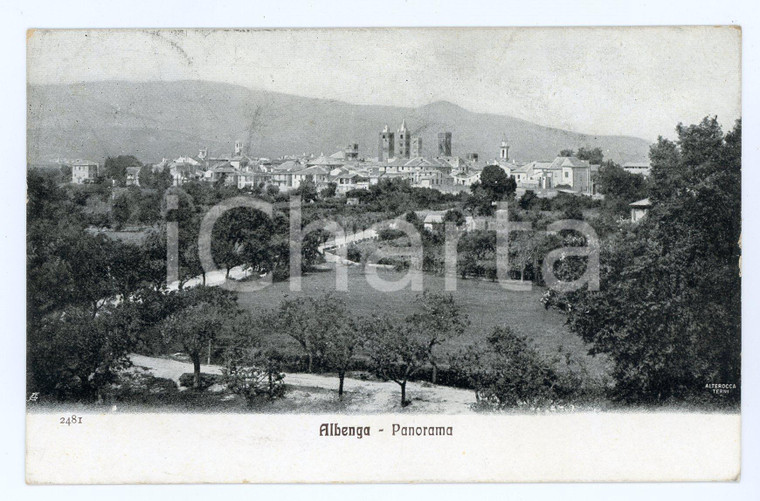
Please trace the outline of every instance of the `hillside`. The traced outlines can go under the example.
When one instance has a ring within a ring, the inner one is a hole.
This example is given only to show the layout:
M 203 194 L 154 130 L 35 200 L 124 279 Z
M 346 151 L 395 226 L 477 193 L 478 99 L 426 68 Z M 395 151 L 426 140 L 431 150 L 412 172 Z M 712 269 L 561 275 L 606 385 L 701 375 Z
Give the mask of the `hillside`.
M 200 147 L 207 146 L 211 154 L 230 153 L 236 140 L 248 141 L 251 123 L 255 122 L 251 155 L 275 157 L 287 154 L 334 152 L 351 142 L 359 143 L 360 155 L 370 157 L 377 155 L 377 134 L 387 123 L 394 131 L 404 118 L 411 131 L 422 136 L 424 154 L 436 154 L 438 131 L 452 131 L 453 154 L 462 156 L 473 151 L 485 159 L 495 158 L 503 135 L 510 141 L 510 157 L 524 161 L 553 158 L 561 149 L 585 146 L 602 147 L 606 157 L 620 162 L 647 160 L 648 144 L 644 139 L 619 136 L 590 136 L 541 126 L 509 116 L 473 113 L 448 102 L 436 102 L 419 108 L 355 105 L 339 101 L 308 98 L 205 81 L 148 82 L 107 81 L 64 85 L 28 86 L 28 157 L 31 163 L 59 158 L 85 158 L 101 161 L 107 156 L 131 153 L 147 163 L 182 155 L 195 155 Z

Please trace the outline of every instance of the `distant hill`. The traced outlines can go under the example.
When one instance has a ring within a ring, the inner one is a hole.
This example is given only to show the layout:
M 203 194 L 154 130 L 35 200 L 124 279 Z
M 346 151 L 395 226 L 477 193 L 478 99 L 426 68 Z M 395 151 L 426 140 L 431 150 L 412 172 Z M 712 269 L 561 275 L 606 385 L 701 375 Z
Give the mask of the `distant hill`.
M 146 163 L 186 155 L 196 155 L 199 148 L 207 146 L 211 154 L 231 153 L 235 140 L 243 141 L 252 156 L 276 157 L 287 154 L 318 153 L 330 154 L 353 142 L 359 143 L 360 155 L 370 157 L 377 156 L 377 135 L 386 123 L 395 131 L 404 118 L 410 131 L 423 137 L 423 150 L 426 155 L 437 154 L 437 132 L 452 131 L 452 154 L 462 156 L 474 151 L 483 159 L 497 158 L 501 139 L 505 134 L 510 144 L 510 157 L 522 161 L 553 158 L 560 150 L 585 146 L 602 148 L 606 157 L 619 162 L 647 160 L 649 143 L 643 139 L 623 136 L 591 136 L 537 125 L 527 121 L 507 116 L 473 113 L 448 102 L 437 102 L 417 108 L 359 105 L 331 100 L 308 98 L 207 81 L 139 82 L 108 81 L 63 85 L 28 86 L 28 158 L 30 162 L 43 162 L 63 158 L 83 158 L 101 161 L 107 156 L 131 153 Z M 253 122 L 254 134 L 249 142 L 249 131 Z

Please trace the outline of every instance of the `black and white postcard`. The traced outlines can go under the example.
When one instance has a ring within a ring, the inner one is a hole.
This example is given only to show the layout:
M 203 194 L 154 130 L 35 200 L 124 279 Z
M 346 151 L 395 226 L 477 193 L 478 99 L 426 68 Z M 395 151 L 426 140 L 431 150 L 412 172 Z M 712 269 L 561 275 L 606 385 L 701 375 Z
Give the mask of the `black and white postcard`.
M 26 476 L 31 484 L 402 482 L 737 481 L 740 475 L 742 194 L 741 29 L 737 26 L 663 26 L 655 27 L 256 29 L 30 29 L 27 34 L 26 305 Z

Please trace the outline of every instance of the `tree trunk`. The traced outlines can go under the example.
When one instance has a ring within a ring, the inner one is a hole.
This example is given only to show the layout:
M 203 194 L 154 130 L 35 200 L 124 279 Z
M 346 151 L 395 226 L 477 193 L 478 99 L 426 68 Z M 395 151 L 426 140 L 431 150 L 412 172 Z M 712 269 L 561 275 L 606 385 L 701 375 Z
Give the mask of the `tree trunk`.
M 200 388 L 201 384 L 200 385 L 201 364 L 200 357 L 200 353 L 191 354 L 191 358 L 193 362 L 194 370 L 193 388 L 197 390 Z
M 338 375 L 339 377 L 339 390 L 338 388 L 339 399 L 342 399 L 344 390 L 344 385 L 345 371 L 339 371 Z
M 307 371 L 308 373 L 312 373 L 313 363 L 313 356 L 309 351 L 308 356 L 308 366 Z
M 401 388 L 401 406 L 404 407 L 407 405 L 406 396 L 406 381 L 405 381 L 400 384 Z
M 202 273 L 202 285 L 205 286 L 206 286 L 206 274 L 205 269 Z
M 436 384 L 437 380 L 437 370 L 438 372 L 437 366 L 435 363 L 431 363 L 432 365 L 431 383 L 434 384 Z

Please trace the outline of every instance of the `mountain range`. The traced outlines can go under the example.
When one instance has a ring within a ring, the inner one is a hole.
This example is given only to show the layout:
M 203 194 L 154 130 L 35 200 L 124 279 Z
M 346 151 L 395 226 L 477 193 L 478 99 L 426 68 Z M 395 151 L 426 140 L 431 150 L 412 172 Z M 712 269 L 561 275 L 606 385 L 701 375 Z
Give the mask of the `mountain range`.
M 417 108 L 353 104 L 334 100 L 310 98 L 207 81 L 143 82 L 104 81 L 57 85 L 27 85 L 28 120 L 27 149 L 29 163 L 81 158 L 102 162 L 105 157 L 130 154 L 147 163 L 184 155 L 195 156 L 200 148 L 207 147 L 211 156 L 231 154 L 236 141 L 242 141 L 248 156 L 276 158 L 283 155 L 330 154 L 344 148 L 348 143 L 358 143 L 361 157 L 377 157 L 378 134 L 386 124 L 395 131 L 404 119 L 412 134 L 422 137 L 424 155 L 437 155 L 437 133 L 444 131 L 452 132 L 452 155 L 464 156 L 475 152 L 484 160 L 497 158 L 501 140 L 506 138 L 510 146 L 510 157 L 520 161 L 553 159 L 560 150 L 582 147 L 601 147 L 606 158 L 619 162 L 647 161 L 649 144 L 645 139 L 625 136 L 594 136 L 538 125 L 525 120 L 503 115 L 475 113 L 448 102 L 439 101 Z

